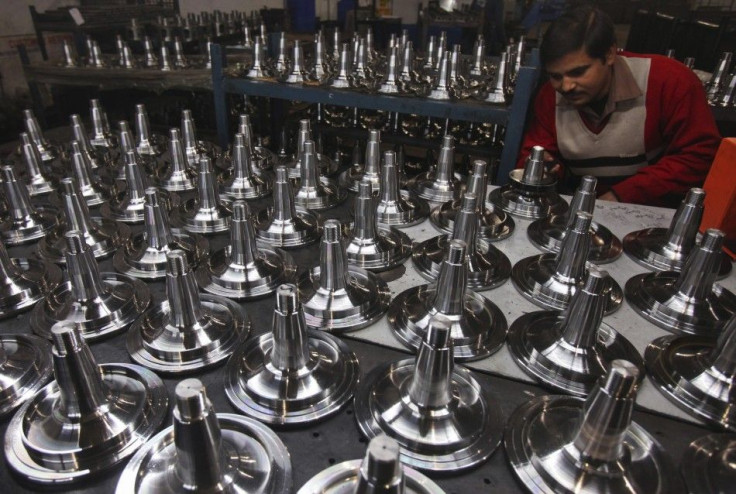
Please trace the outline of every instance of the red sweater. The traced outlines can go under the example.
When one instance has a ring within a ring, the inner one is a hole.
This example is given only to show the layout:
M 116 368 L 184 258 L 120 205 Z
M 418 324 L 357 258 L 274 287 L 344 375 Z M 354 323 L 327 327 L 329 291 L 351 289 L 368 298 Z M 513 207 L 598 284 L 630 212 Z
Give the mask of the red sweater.
M 628 58 L 651 58 L 651 66 L 648 77 L 648 87 L 644 88 L 646 113 L 644 144 L 647 152 L 662 149 L 659 159 L 640 169 L 634 174 L 609 187 L 622 202 L 657 205 L 664 205 L 673 195 L 682 196 L 692 187 L 702 186 L 721 139 L 706 98 L 702 84 L 692 71 L 677 61 L 658 55 L 642 55 L 625 53 Z M 541 145 L 564 165 L 565 157 L 561 156 L 557 142 L 556 119 L 556 93 L 548 81 L 541 88 L 536 98 L 533 117 L 525 135 L 518 166 L 522 166 L 532 146 Z

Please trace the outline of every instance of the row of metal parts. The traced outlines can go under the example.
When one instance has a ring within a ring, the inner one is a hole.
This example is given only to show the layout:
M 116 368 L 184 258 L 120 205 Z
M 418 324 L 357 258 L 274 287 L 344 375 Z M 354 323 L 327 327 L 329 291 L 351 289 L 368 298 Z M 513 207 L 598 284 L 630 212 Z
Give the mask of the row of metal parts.
M 736 103 L 736 73 L 732 74 L 730 73 L 732 58 L 732 52 L 723 52 L 715 70 L 708 81 L 705 85 L 708 101 L 712 106 L 733 107 Z
M 151 308 L 147 286 L 124 274 L 98 273 L 95 257 L 108 255 L 125 243 L 124 235 L 106 252 L 90 248 L 99 245 L 102 224 L 93 219 L 74 180 L 61 180 L 66 224 L 53 227 L 70 281 L 58 286 L 60 270 L 47 262 L 9 259 L 3 251 L 5 283 L 19 299 L 39 301 L 31 317 L 55 341 L 56 382 L 32 395 L 46 381 L 34 372 L 41 365 L 11 365 L 34 383 L 13 420 L 38 425 L 31 435 L 19 426 L 6 436 L 14 452 L 7 457 L 15 469 L 39 480 L 78 475 L 64 471 L 70 463 L 80 464 L 74 451 L 54 471 L 51 460 L 37 463 L 47 441 L 59 441 L 45 435 L 65 427 L 46 427 L 29 415 L 67 421 L 98 406 L 124 415 L 104 423 L 123 425 L 150 423 L 139 408 L 127 415 L 97 398 L 117 394 L 75 389 L 71 396 L 87 396 L 93 401 L 79 404 L 58 401 L 62 386 L 98 386 L 64 369 L 96 375 L 93 365 L 68 359 L 86 353 L 84 342 L 107 332 L 128 329 L 127 346 L 135 362 L 165 374 L 211 366 L 228 358 L 228 397 L 239 410 L 266 423 L 302 423 L 334 413 L 354 395 L 358 362 L 342 343 L 324 330 L 340 331 L 362 328 L 388 312 L 389 322 L 402 340 L 420 351 L 416 362 L 412 359 L 384 366 L 368 376 L 356 393 L 356 412 L 361 429 L 369 438 L 385 432 L 401 445 L 402 461 L 425 470 L 456 470 L 479 464 L 493 453 L 501 438 L 502 421 L 497 404 L 469 373 L 452 362 L 484 357 L 500 348 L 506 337 L 506 318 L 492 302 L 467 287 L 492 288 L 508 278 L 508 258 L 486 241 L 507 237 L 514 222 L 499 221 L 507 226 L 477 242 L 475 232 L 488 227 L 482 218 L 537 217 L 550 238 L 561 237 L 559 254 L 544 254 L 519 261 L 510 274 L 520 292 L 538 304 L 566 312 L 533 312 L 512 323 L 508 337 L 513 356 L 526 372 L 551 387 L 589 399 L 560 398 L 559 422 L 544 414 L 555 410 L 553 397 L 522 407 L 510 424 L 506 445 L 519 477 L 550 481 L 538 458 L 548 458 L 550 444 L 617 467 L 622 475 L 597 482 L 626 482 L 637 468 L 622 468 L 621 441 L 637 451 L 631 458 L 652 462 L 663 477 L 647 474 L 646 481 L 672 482 L 656 442 L 629 420 L 638 382 L 642 378 L 644 363 L 628 341 L 601 321 L 622 302 L 622 290 L 607 274 L 587 265 L 592 237 L 597 245 L 609 243 L 602 261 L 620 255 L 620 242 L 602 227 L 591 228 L 594 180 L 585 178 L 570 207 L 554 192 L 554 178 L 543 172 L 542 149 L 535 149 L 525 169 L 512 172 L 510 185 L 491 194 L 493 206 L 484 204 L 485 163 L 478 162 L 466 188 L 452 173 L 451 138 L 444 145 L 437 168 L 411 188 L 448 201 L 434 210 L 452 219 L 452 234 L 419 244 L 412 254 L 422 273 L 422 265 L 436 264 L 437 284 L 407 289 L 391 303 L 386 283 L 365 268 L 385 269 L 408 258 L 409 244 L 399 231 L 375 222 L 381 213 L 401 224 L 414 224 L 428 209 L 416 195 L 398 188 L 400 182 L 391 151 L 377 169 L 379 200 L 393 198 L 382 210 L 372 195 L 371 154 L 377 154 L 377 136 L 371 136 L 361 177 L 350 244 L 359 243 L 353 259 L 343 241 L 343 227 L 333 220 L 322 223 L 314 213 L 294 208 L 288 168 L 277 167 L 273 207 L 265 214 L 266 229 L 249 220 L 247 204 L 237 199 L 230 206 L 219 201 L 207 151 L 199 146 L 198 195 L 187 208 L 179 206 L 190 245 L 202 223 L 231 225 L 231 245 L 192 268 L 194 253 L 173 240 L 157 190 L 142 188 L 146 230 L 138 241 L 138 249 L 152 249 L 166 278 L 168 300 Z M 722 233 L 708 230 L 699 245 L 694 245 L 701 212 L 703 191 L 693 190 L 680 207 L 669 231 L 650 230 L 627 236 L 623 245 L 636 245 L 645 254 L 639 261 L 680 271 L 634 276 L 625 289 L 631 303 L 664 329 L 704 336 L 664 337 L 653 342 L 644 356 L 655 383 L 681 407 L 725 428 L 734 428 L 727 390 L 732 379 L 735 341 L 734 296 L 713 282 L 730 265 L 723 263 Z M 243 307 L 218 294 L 242 299 L 218 274 L 233 273 L 241 289 L 252 279 L 267 287 L 260 294 L 278 292 L 272 334 L 246 340 L 250 326 Z M 300 277 L 296 286 L 282 284 L 295 280 L 296 268 L 287 268 L 288 253 L 256 245 L 254 231 L 277 231 L 260 238 L 275 247 L 296 239 L 296 245 L 316 241 L 323 229 L 319 266 Z M 3 186 L 11 222 L 39 218 L 11 167 L 3 168 Z M 26 123 L 30 142 L 22 147 L 43 169 L 57 158 L 30 115 Z M 107 386 L 158 378 L 136 365 L 118 365 Z M 297 170 L 302 182 L 316 174 L 313 153 L 306 138 Z M 303 396 L 285 396 L 276 383 L 286 375 L 307 379 L 312 386 L 297 386 Z M 126 152 L 127 191 L 144 177 L 134 150 Z M 548 432 L 555 440 L 534 444 L 551 424 L 579 421 L 580 429 L 566 427 L 569 438 L 552 427 Z M 34 363 L 39 358 L 26 344 L 19 356 Z M 361 172 L 351 168 L 340 178 L 352 183 Z M 254 160 L 244 131 L 242 154 Z M 563 472 L 569 458 L 553 466 Z M 445 434 L 429 437 L 424 432 L 442 430 Z M 210 293 L 199 294 L 197 281 Z M 264 270 L 265 258 L 276 267 Z M 691 253 L 683 266 L 683 251 Z

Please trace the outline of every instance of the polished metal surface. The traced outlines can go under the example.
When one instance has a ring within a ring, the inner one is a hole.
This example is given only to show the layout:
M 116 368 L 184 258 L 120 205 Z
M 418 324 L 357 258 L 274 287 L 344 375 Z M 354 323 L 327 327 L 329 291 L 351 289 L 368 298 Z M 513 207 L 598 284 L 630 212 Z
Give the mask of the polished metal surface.
M 381 83 L 377 89 L 377 92 L 383 94 L 396 94 L 401 92 L 401 88 L 397 83 L 399 50 L 398 47 L 392 47 L 389 51 L 388 65 L 385 76 Z
M 0 170 L 3 194 L 7 207 L 7 213 L 0 215 L 0 238 L 4 244 L 12 246 L 36 241 L 42 238 L 59 225 L 59 212 L 53 207 L 34 207 L 27 188 L 16 179 L 12 166 L 3 166 Z
M 198 165 L 203 158 L 209 158 L 215 161 L 221 156 L 222 152 L 220 148 L 211 142 L 205 141 L 198 139 L 194 120 L 190 109 L 184 109 L 181 113 L 181 121 L 180 126 L 183 146 L 185 155 L 190 168 L 198 169 Z
M 90 141 L 93 146 L 105 149 L 116 148 L 117 144 L 115 137 L 111 133 L 107 116 L 98 99 L 90 99 L 90 116 L 92 124 L 92 131 L 90 134 Z
M 152 187 L 145 188 L 145 199 L 143 212 L 145 220 L 145 229 L 135 234 L 116 251 L 113 260 L 113 265 L 118 272 L 138 278 L 149 279 L 160 279 L 166 276 L 166 254 L 175 249 L 185 251 L 190 265 L 196 266 L 205 261 L 205 257 L 209 254 L 209 243 L 204 237 L 178 229 L 170 229 L 168 215 L 160 200 L 160 191 Z
M 173 424 L 155 436 L 134 455 L 121 475 L 115 492 L 119 494 L 138 493 L 159 494 L 188 492 L 218 492 L 264 494 L 268 493 L 279 494 L 292 492 L 292 468 L 289 453 L 280 438 L 266 426 L 248 418 L 232 414 L 216 414 L 202 382 L 197 379 L 187 379 L 178 383 L 175 390 L 176 407 L 173 414 Z
M 93 220 L 74 179 L 66 178 L 61 180 L 60 187 L 65 214 L 65 221 L 48 233 L 38 245 L 38 254 L 45 260 L 59 264 L 66 263 L 67 241 L 64 234 L 69 231 L 81 231 L 85 241 L 95 258 L 103 258 L 112 255 L 114 251 L 130 237 L 130 229 L 127 225 L 103 218 Z
M 376 223 L 375 206 L 372 183 L 366 178 L 361 183 L 354 207 L 354 222 L 349 232 L 347 244 L 345 250 L 349 265 L 353 265 L 366 270 L 377 272 L 391 269 L 405 262 L 411 254 L 411 240 L 406 234 L 395 228 L 378 228 Z
M 48 485 L 63 486 L 109 469 L 135 453 L 157 430 L 167 415 L 168 397 L 162 380 L 153 373 L 136 365 L 122 364 L 105 364 L 98 366 L 86 342 L 73 324 L 59 324 L 52 329 L 54 346 L 52 356 L 55 381 L 44 387 L 15 414 L 8 427 L 5 437 L 5 457 L 12 471 L 31 482 Z
M 634 346 L 626 338 L 611 327 L 602 323 L 604 309 L 606 302 L 607 273 L 591 269 L 583 285 L 575 293 L 567 310 L 563 312 L 551 311 L 538 311 L 525 314 L 514 321 L 509 329 L 508 346 L 512 356 L 521 369 L 536 380 L 553 389 L 578 396 L 587 396 L 601 376 L 605 375 L 615 359 L 627 360 L 638 368 L 640 377 L 644 376 L 644 362 Z
M 574 220 L 577 211 L 583 211 L 592 215 L 594 213 L 597 178 L 590 176 L 584 176 L 571 201 L 569 210 L 563 215 L 551 215 L 532 222 L 527 229 L 528 238 L 534 245 L 543 250 L 556 253 L 560 251 L 567 229 Z M 609 263 L 619 258 L 622 252 L 622 243 L 608 228 L 593 221 L 591 225 L 591 244 L 588 257 L 588 262 L 599 264 Z
M 485 202 L 488 177 L 486 172 L 487 166 L 486 162 L 482 160 L 474 160 L 472 172 L 469 176 L 465 191 L 473 193 L 479 198 L 476 204 L 477 225 L 476 230 L 479 238 L 491 242 L 498 241 L 508 238 L 513 232 L 515 228 L 515 222 L 511 216 L 499 208 Z M 462 199 L 448 201 L 434 208 L 429 217 L 432 224 L 441 231 L 452 234 L 454 227 L 454 223 L 462 205 Z
M 451 100 L 452 96 L 450 88 L 449 79 L 450 51 L 443 51 L 442 55 L 439 59 L 439 69 L 436 84 L 426 97 L 429 99 L 438 100 Z
M 80 191 L 86 203 L 90 207 L 97 207 L 109 201 L 112 192 L 106 184 L 96 178 L 95 173 L 88 155 L 82 151 L 81 147 L 77 141 L 71 142 L 71 164 L 73 175 L 77 182 Z
M 44 136 L 36 118 L 32 110 L 26 108 L 23 112 L 23 116 L 25 131 L 30 137 L 32 142 L 36 147 L 43 161 L 47 163 L 56 160 L 60 154 L 58 147 L 50 143 Z
M 295 40 L 293 48 L 293 59 L 290 64 L 291 68 L 289 72 L 281 81 L 288 84 L 304 84 L 306 77 L 306 73 L 303 64 L 303 52 L 300 40 Z
M 249 115 L 245 114 L 239 115 L 238 132 L 244 135 L 245 139 L 245 145 L 251 149 L 251 162 L 255 173 L 259 174 L 264 170 L 270 170 L 278 164 L 279 160 L 278 156 L 272 151 L 262 145 L 259 140 L 255 139 L 253 133 Z
M 568 209 L 567 202 L 556 193 L 556 177 L 546 172 L 544 162 L 544 149 L 539 146 L 535 146 L 525 164 L 524 169 L 514 169 L 509 174 L 509 183 L 492 191 L 488 198 L 490 202 L 512 215 L 527 219 L 539 219 L 555 214 L 564 214 Z
M 171 128 L 170 135 L 168 153 L 168 159 L 162 160 L 162 165 L 154 169 L 152 173 L 152 179 L 155 185 L 171 192 L 183 192 L 196 190 L 197 186 L 197 174 L 188 164 L 181 141 L 180 130 L 176 128 Z
M 661 271 L 682 271 L 688 257 L 697 246 L 698 231 L 704 210 L 705 190 L 698 188 L 693 188 L 688 191 L 687 195 L 678 208 L 668 228 L 649 228 L 633 232 L 626 235 L 623 240 L 624 251 L 636 262 L 650 269 Z M 732 262 L 726 253 L 723 253 L 718 273 L 718 278 L 727 276 L 732 268 Z
M 465 184 L 454 176 L 454 137 L 446 134 L 443 138 L 439 156 L 435 169 L 427 172 L 422 173 L 409 181 L 408 187 L 419 197 L 431 202 L 444 202 L 459 199 L 465 189 Z
M 286 167 L 276 167 L 275 172 L 275 177 L 273 195 L 273 206 L 259 210 L 255 215 L 254 222 L 257 238 L 274 247 L 292 248 L 310 244 L 315 242 L 320 238 L 322 231 L 322 219 L 317 215 L 301 208 L 296 209 L 293 199 L 291 185 Z
M 364 180 L 368 180 L 371 184 L 373 193 L 380 191 L 381 175 L 380 161 L 381 157 L 380 147 L 381 143 L 379 130 L 370 130 L 368 140 L 366 144 L 364 163 L 354 161 L 353 166 L 341 173 L 339 178 L 339 182 L 341 186 L 348 189 L 353 192 L 358 192 L 359 184 Z
M 451 240 L 461 240 L 466 243 L 466 265 L 467 287 L 475 291 L 480 291 L 492 289 L 506 282 L 511 275 L 511 263 L 507 256 L 493 245 L 477 238 L 477 195 L 467 191 L 463 196 L 461 209 L 456 218 L 452 235 L 441 235 L 416 244 L 412 248 L 412 259 L 420 275 L 432 282 L 439 277 Z
M 10 258 L 4 243 L 0 243 L 0 319 L 8 318 L 32 308 L 39 300 L 43 298 L 62 281 L 62 271 L 55 265 L 42 260 L 37 260 L 33 258 Z
M 684 487 L 673 462 L 656 440 L 632 419 L 639 372 L 635 366 L 623 360 L 614 360 L 610 369 L 586 399 L 564 396 L 539 396 L 520 406 L 512 415 L 506 429 L 504 441 L 508 459 L 518 479 L 530 492 L 547 493 L 685 493 Z
M 445 494 L 443 490 L 430 479 L 417 471 L 401 464 L 399 443 L 382 433 L 370 440 L 364 460 L 349 460 L 327 468 L 310 479 L 301 487 L 297 494 L 352 494 L 359 493 L 382 494 Z
M 588 270 L 586 263 L 590 246 L 590 228 L 593 217 L 589 214 L 578 210 L 575 216 L 575 221 L 569 226 L 559 254 L 540 254 L 522 259 L 513 266 L 511 277 L 515 286 L 522 296 L 541 307 L 562 311 L 568 307 L 575 292 L 579 289 L 585 278 Z M 608 315 L 619 308 L 623 300 L 623 291 L 614 278 L 607 276 L 608 286 L 603 292 L 607 294 L 603 314 Z
M 52 338 L 52 327 L 59 322 L 73 325 L 85 339 L 92 341 L 125 330 L 151 304 L 151 295 L 146 283 L 131 277 L 116 273 L 100 273 L 91 249 L 85 243 L 82 231 L 69 231 L 64 235 L 67 243 L 66 260 L 66 268 L 69 281 L 63 283 L 48 293 L 44 299 L 35 306 L 30 318 L 30 328 L 37 334 L 48 339 Z
M 163 136 L 157 134 L 153 134 L 150 130 L 150 124 L 145 106 L 142 104 L 136 104 L 135 110 L 136 152 L 142 156 L 151 156 L 155 157 L 160 155 L 164 152 L 165 146 L 165 140 Z M 155 67 L 158 68 L 158 63 L 156 60 Z
M 299 123 L 299 128 L 297 142 L 297 153 L 290 159 L 285 161 L 282 165 L 287 167 L 290 178 L 299 178 L 301 175 L 301 169 L 303 165 L 304 142 L 313 141 L 309 119 L 302 119 Z M 317 166 L 321 175 L 329 176 L 334 174 L 338 171 L 339 164 L 327 156 L 323 154 L 316 153 Z
M 384 434 L 397 441 L 401 447 L 400 454 L 403 463 L 418 469 L 439 472 L 452 472 L 473 467 L 485 462 L 499 446 L 504 422 L 500 407 L 487 389 L 473 377 L 469 369 L 453 364 L 453 349 L 450 324 L 436 319 L 426 330 L 417 357 L 383 364 L 371 371 L 361 383 L 357 391 L 354 405 L 356 420 L 362 433 L 369 438 Z
M 247 144 L 245 134 L 236 133 L 231 154 L 231 160 L 233 167 L 233 173 L 231 178 L 226 182 L 220 186 L 220 190 L 221 198 L 230 201 L 241 199 L 256 199 L 267 195 L 271 193 L 274 184 L 266 174 L 260 175 L 256 174 L 252 164 L 250 145 Z
M 199 293 L 194 275 L 189 266 L 185 252 L 174 250 L 166 253 L 167 261 L 166 288 L 167 299 L 153 306 L 138 319 L 128 332 L 126 342 L 127 350 L 135 362 L 161 373 L 179 374 L 210 367 L 224 361 L 247 337 L 251 328 L 250 320 L 244 308 L 239 304 L 223 297 Z
M 508 92 L 509 74 L 506 67 L 509 65 L 508 54 L 504 52 L 501 56 L 498 66 L 495 72 L 495 77 L 493 87 L 489 90 L 487 95 L 484 100 L 486 103 L 502 105 L 506 103 Z
M 388 321 L 395 335 L 405 345 L 414 349 L 419 349 L 429 327 L 439 321 L 450 327 L 455 359 L 459 361 L 475 360 L 489 356 L 500 349 L 505 339 L 508 326 L 502 311 L 495 304 L 485 297 L 467 288 L 467 250 L 465 242 L 461 240 L 451 240 L 446 250 L 446 255 L 435 284 L 412 287 L 399 294 L 390 305 L 388 312 Z
M 295 286 L 287 283 L 276 290 L 276 304 L 271 331 L 249 341 L 239 347 L 227 363 L 225 391 L 232 405 L 243 413 L 262 422 L 287 426 L 308 424 L 325 418 L 339 411 L 352 397 L 358 382 L 360 372 L 357 358 L 344 342 L 327 332 L 308 329 Z
M 112 158 L 108 150 L 104 148 L 98 148 L 92 145 L 87 132 L 79 114 L 74 114 L 70 116 L 72 132 L 73 136 L 72 147 L 74 150 L 74 140 L 78 143 L 79 148 L 84 155 L 86 160 L 99 177 L 103 169 L 109 167 L 112 163 Z
M 43 339 L 30 335 L 16 334 L 18 335 L 0 335 L 0 419 L 4 419 L 19 406 L 34 396 L 38 390 L 48 382 L 52 373 L 51 356 L 51 345 Z
M 283 250 L 257 246 L 250 208 L 243 200 L 233 202 L 233 216 L 230 228 L 230 244 L 207 257 L 196 271 L 196 279 L 202 289 L 212 294 L 235 299 L 252 299 L 267 295 L 276 290 L 280 284 L 293 282 L 296 276 L 297 266 L 292 256 Z
M 300 177 L 296 184 L 294 194 L 294 205 L 310 210 L 324 210 L 329 209 L 343 202 L 347 197 L 347 190 L 341 187 L 337 181 L 319 175 L 316 161 L 317 155 L 314 141 L 308 140 L 304 142 L 300 162 Z
M 407 191 L 399 189 L 399 177 L 396 162 L 396 153 L 392 151 L 385 151 L 384 156 L 384 161 L 381 173 L 381 181 L 379 195 L 379 200 L 376 207 L 376 221 L 380 227 L 407 227 L 423 221 L 429 215 L 429 206 L 426 201 Z
M 350 87 L 349 75 L 351 71 L 351 66 L 350 47 L 349 43 L 342 43 L 338 64 L 338 72 L 337 74 L 329 85 L 330 87 L 343 89 Z
M 24 182 L 30 196 L 33 197 L 49 194 L 55 191 L 55 186 L 52 180 L 44 173 L 43 162 L 36 146 L 32 143 L 28 134 L 24 132 L 20 134 L 22 159 L 25 166 L 25 173 Z
M 253 49 L 253 62 L 251 66 L 245 74 L 245 78 L 256 79 L 268 79 L 271 75 L 266 66 L 265 59 L 264 46 L 261 42 L 260 37 L 256 37 Z
M 349 265 L 342 239 L 342 228 L 338 220 L 327 220 L 324 224 L 324 234 L 321 241 L 319 266 L 309 269 L 299 277 L 298 286 L 307 325 L 311 328 L 335 332 L 353 331 L 368 326 L 383 316 L 389 306 L 391 295 L 386 282 L 374 273 Z
M 736 478 L 736 463 L 732 460 L 736 454 L 736 434 L 709 434 L 693 441 L 685 452 L 681 462 L 681 473 L 690 492 L 726 493 L 733 489 Z
M 216 182 L 210 157 L 202 157 L 199 162 L 198 189 L 198 196 L 182 202 L 177 208 L 173 209 L 170 217 L 172 226 L 183 228 L 191 233 L 212 234 L 227 231 L 230 226 L 232 212 L 228 207 L 222 204 L 216 190 Z
M 701 244 L 691 253 L 681 273 L 672 271 L 649 273 L 637 275 L 628 280 L 625 287 L 626 298 L 636 312 L 656 325 L 668 331 L 714 337 L 718 336 L 726 323 L 736 312 L 736 295 L 725 289 L 715 282 L 722 257 L 722 248 L 725 235 L 720 230 L 708 229 L 703 235 Z
M 668 399 L 689 414 L 704 420 L 720 428 L 736 431 L 736 409 L 734 409 L 733 388 L 736 377 L 736 316 L 732 316 L 718 338 L 698 336 L 682 336 L 670 335 L 658 338 L 649 344 L 645 352 L 645 360 L 652 382 Z

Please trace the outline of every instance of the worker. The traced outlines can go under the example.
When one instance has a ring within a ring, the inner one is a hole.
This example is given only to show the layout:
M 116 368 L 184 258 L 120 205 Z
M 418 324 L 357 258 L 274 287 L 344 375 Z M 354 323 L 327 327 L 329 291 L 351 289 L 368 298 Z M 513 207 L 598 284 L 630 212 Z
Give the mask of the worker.
M 567 11 L 547 28 L 540 50 L 541 63 L 549 79 L 540 89 L 534 103 L 532 118 L 523 141 L 519 162 L 521 167 L 532 147 L 538 145 L 544 147 L 551 170 L 565 176 L 562 185 L 573 191 L 580 176 L 589 175 L 597 176 L 599 199 L 660 206 L 676 206 L 690 187 L 702 186 L 720 142 L 720 136 L 708 104 L 702 84 L 693 72 L 678 61 L 662 56 L 618 52 L 612 21 L 608 15 L 594 7 L 582 6 Z

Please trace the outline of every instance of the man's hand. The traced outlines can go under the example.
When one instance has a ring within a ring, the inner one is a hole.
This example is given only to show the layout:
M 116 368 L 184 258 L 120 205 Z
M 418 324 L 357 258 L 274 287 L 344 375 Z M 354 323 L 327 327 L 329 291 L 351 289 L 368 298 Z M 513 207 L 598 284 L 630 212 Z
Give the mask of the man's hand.
M 556 158 L 551 154 L 545 150 L 544 153 L 544 163 L 548 173 L 557 176 L 559 179 L 562 175 L 562 166 Z
M 616 202 L 620 202 L 614 193 L 609 191 L 605 193 L 598 197 L 598 199 L 606 201 Z

